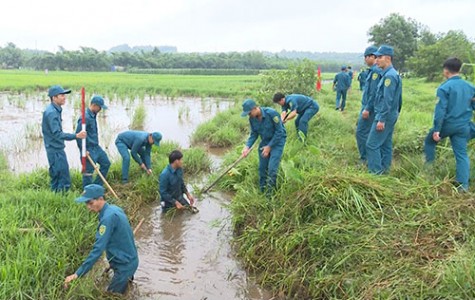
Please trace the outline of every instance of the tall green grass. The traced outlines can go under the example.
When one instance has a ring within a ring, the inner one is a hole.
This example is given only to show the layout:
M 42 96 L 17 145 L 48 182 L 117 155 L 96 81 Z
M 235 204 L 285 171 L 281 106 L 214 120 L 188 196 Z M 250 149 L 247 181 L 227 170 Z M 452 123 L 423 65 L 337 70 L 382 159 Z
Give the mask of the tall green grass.
M 63 289 L 63 279 L 77 269 L 88 254 L 94 242 L 94 233 L 97 227 L 97 216 L 87 210 L 85 206 L 76 204 L 73 200 L 80 195 L 82 189 L 81 174 L 77 172 L 72 172 L 72 190 L 64 195 L 50 192 L 48 172 L 45 168 L 28 174 L 14 175 L 8 172 L 5 157 L 0 154 L 0 250 L 0 299 L 113 299 L 103 291 L 107 283 L 101 276 L 105 264 L 97 264 L 87 276 L 77 281 L 67 290 Z M 133 226 L 141 219 L 141 213 L 146 205 L 158 199 L 158 177 L 163 168 L 168 164 L 168 154 L 173 150 L 178 148 L 177 144 L 164 142 L 158 147 L 153 147 L 152 157 L 153 175 L 148 176 L 135 164 L 131 164 L 130 173 L 131 181 L 125 185 L 120 184 L 121 162 L 113 162 L 107 179 L 118 195 L 119 199 L 113 199 L 108 192 L 106 196 L 107 200 L 124 208 Z M 186 175 L 192 175 L 210 169 L 210 161 L 204 149 L 184 149 L 184 169 Z
M 457 194 L 452 183 L 455 176 L 455 163 L 449 142 L 445 141 L 438 148 L 438 161 L 432 168 L 425 166 L 422 150 L 423 140 L 431 126 L 437 84 L 426 83 L 420 79 L 404 80 L 402 113 L 396 126 L 394 138 L 394 163 L 388 176 L 370 176 L 364 166 L 359 165 L 355 139 L 356 122 L 360 106 L 361 93 L 355 88 L 350 92 L 346 112 L 334 111 L 335 95 L 328 84 L 316 97 L 322 110 L 311 121 L 306 146 L 299 141 L 293 122 L 286 125 L 288 136 L 278 178 L 278 189 L 270 200 L 258 191 L 258 159 L 256 151 L 234 168 L 219 184 L 220 188 L 236 192 L 230 207 L 232 212 L 236 248 L 246 267 L 256 274 L 258 282 L 291 299 L 470 299 L 474 297 L 475 271 L 473 263 L 475 207 L 470 194 Z M 245 139 L 246 130 L 225 159 L 223 165 L 228 165 L 238 157 Z M 470 151 L 470 160 L 474 160 L 474 154 Z

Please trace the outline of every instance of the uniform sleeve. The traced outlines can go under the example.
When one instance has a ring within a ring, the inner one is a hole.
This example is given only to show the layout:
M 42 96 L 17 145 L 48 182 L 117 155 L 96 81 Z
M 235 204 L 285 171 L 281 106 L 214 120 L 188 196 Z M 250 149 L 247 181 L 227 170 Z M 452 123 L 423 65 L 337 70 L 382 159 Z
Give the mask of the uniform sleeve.
M 273 117 L 272 115 L 272 122 L 274 126 L 274 134 L 267 146 L 269 146 L 272 148 L 280 141 L 285 137 L 285 130 L 283 125 L 282 124 L 281 118 L 279 114 L 276 113 Z M 278 118 L 278 122 L 275 122 L 274 120 L 276 116 Z
M 338 76 L 339 75 L 335 75 L 333 82 L 335 85 L 338 81 L 337 78 Z
M 140 157 L 141 157 L 143 162 L 147 168 L 147 169 L 151 169 L 151 147 L 153 147 L 149 144 L 147 144 L 144 149 L 142 146 L 142 148 L 139 152 Z
M 443 125 L 443 124 L 447 111 L 448 98 L 446 92 L 442 89 L 439 88 L 437 91 L 437 96 L 439 100 L 437 104 L 436 105 L 434 115 L 434 131 L 439 132 L 440 132 Z
M 71 133 L 65 133 L 62 131 L 61 122 L 57 115 L 53 114 L 48 114 L 44 117 L 46 117 L 46 122 L 51 132 L 53 137 L 60 140 L 74 140 L 76 137 L 76 135 Z
M 290 99 L 289 103 L 291 112 L 295 111 L 296 109 L 297 111 L 298 105 L 298 100 L 297 102 L 296 98 L 291 98 L 293 99 Z
M 139 139 L 135 139 L 134 141 L 130 152 L 133 159 L 134 159 L 140 166 L 143 162 L 139 155 L 139 151 L 141 151 L 142 145 L 142 141 Z
M 82 124 L 81 126 L 82 117 L 80 117 L 77 122 L 76 130 L 76 134 L 80 132 L 81 130 L 81 128 Z M 77 144 L 80 152 L 81 152 L 82 148 L 82 139 L 76 139 Z
M 250 148 L 254 144 L 258 137 L 258 132 L 254 130 L 252 124 L 250 120 L 250 127 L 251 131 L 248 139 L 246 143 L 246 146 Z
M 170 183 L 169 182 L 168 173 L 163 171 L 160 175 L 159 180 L 159 190 L 161 201 L 165 202 L 167 205 L 165 206 L 174 206 L 175 202 L 172 197 L 170 193 L 168 192 Z
M 182 193 L 183 193 L 187 194 L 188 192 L 186 185 L 183 179 L 183 174 L 181 174 L 182 176 L 182 184 L 181 189 Z
M 396 78 L 391 76 L 387 76 L 389 77 L 384 77 L 380 80 L 384 80 L 383 83 L 384 86 L 383 91 L 383 95 L 382 108 L 379 117 L 379 121 L 384 123 L 386 120 L 390 111 L 394 101 L 399 101 L 399 99 L 395 99 L 396 90 L 397 90 L 398 83 Z
M 370 72 L 368 75 L 365 86 L 366 93 L 367 99 L 367 103 L 365 109 L 367 111 L 374 111 L 374 99 L 375 101 L 377 87 L 380 79 L 380 75 L 375 71 L 376 72 Z M 373 74 L 377 74 L 377 79 L 372 80 L 374 79 L 371 78 L 375 75 Z
M 96 233 L 96 240 L 94 244 L 93 248 L 86 259 L 76 272 L 79 278 L 80 277 L 86 274 L 90 270 L 106 249 L 108 243 L 113 232 L 116 215 L 112 215 L 111 217 L 105 219 L 99 224 L 98 229 Z

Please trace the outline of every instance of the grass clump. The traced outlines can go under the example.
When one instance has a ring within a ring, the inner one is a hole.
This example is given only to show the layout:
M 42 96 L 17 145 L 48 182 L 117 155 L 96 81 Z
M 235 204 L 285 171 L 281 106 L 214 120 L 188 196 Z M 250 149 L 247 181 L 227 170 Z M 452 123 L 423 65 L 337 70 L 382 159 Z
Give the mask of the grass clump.
M 455 161 L 448 141 L 439 144 L 437 162 L 431 169 L 424 165 L 422 149 L 423 140 L 431 126 L 435 100 L 433 96 L 436 85 L 416 79 L 404 79 L 403 109 L 395 130 L 393 166 L 389 175 L 377 176 L 367 174 L 366 167 L 358 164 L 359 157 L 354 136 L 360 105 L 361 93 L 355 89 L 350 92 L 345 114 L 334 110 L 334 95 L 329 84 L 324 84 L 324 90 L 315 97 L 321 108 L 317 116 L 310 121 L 307 145 L 303 145 L 298 139 L 294 124 L 286 124 L 287 139 L 278 179 L 278 189 L 270 200 L 258 191 L 258 156 L 255 150 L 219 182 L 219 187 L 236 193 L 230 206 L 233 216 L 236 248 L 246 267 L 256 275 L 258 282 L 291 299 L 395 299 L 410 298 L 433 299 L 468 299 L 474 296 L 471 288 L 475 283 L 472 252 L 474 248 L 475 204 L 470 194 L 457 194 L 452 183 L 455 176 Z M 238 144 L 224 159 L 223 165 L 227 166 L 239 157 L 242 146 Z M 470 151 L 470 160 L 475 158 Z
M 131 130 L 143 130 L 144 126 L 144 124 L 147 114 L 145 107 L 143 103 L 141 103 L 135 108 L 130 126 L 129 126 Z
M 192 136 L 192 141 L 194 144 L 205 143 L 212 147 L 228 147 L 236 144 L 242 141 L 243 137 L 248 134 L 249 123 L 247 119 L 240 116 L 241 111 L 240 106 L 236 106 L 223 112 L 218 113 L 215 118 L 198 126 Z

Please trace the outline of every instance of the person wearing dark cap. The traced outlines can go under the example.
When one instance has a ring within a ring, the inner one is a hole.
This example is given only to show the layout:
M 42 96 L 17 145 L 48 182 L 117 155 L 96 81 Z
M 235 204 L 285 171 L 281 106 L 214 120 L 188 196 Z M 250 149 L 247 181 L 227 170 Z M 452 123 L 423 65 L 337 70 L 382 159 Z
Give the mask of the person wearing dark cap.
M 49 173 L 51 180 L 51 190 L 57 192 L 68 191 L 71 185 L 71 180 L 69 170 L 69 166 L 64 148 L 65 148 L 65 140 L 70 141 L 76 139 L 82 139 L 86 138 L 86 132 L 82 131 L 75 134 L 71 133 L 64 133 L 62 129 L 62 118 L 61 116 L 62 110 L 61 106 L 65 104 L 66 99 L 65 95 L 71 93 L 71 90 L 66 90 L 58 85 L 53 85 L 48 92 L 48 96 L 51 101 L 43 113 L 42 122 L 42 129 L 44 144 L 49 165 Z
M 299 94 L 295 94 L 285 95 L 281 93 L 276 93 L 273 98 L 273 102 L 279 104 L 282 108 L 281 118 L 284 124 L 288 121 L 296 117 L 295 123 L 297 131 L 299 133 L 299 137 L 301 140 L 300 131 L 306 139 L 308 128 L 308 124 L 310 120 L 319 110 L 319 106 L 317 102 L 313 99 L 311 97 Z
M 115 273 L 107 289 L 109 292 L 123 294 L 127 291 L 128 284 L 132 279 L 138 267 L 139 260 L 132 229 L 125 213 L 120 207 L 107 203 L 104 197 L 104 188 L 96 184 L 90 184 L 85 187 L 82 195 L 74 200 L 78 203 L 85 203 L 89 210 L 99 214 L 99 223 L 95 237 L 95 242 L 91 251 L 81 266 L 77 269 L 75 273 L 66 277 L 64 283 L 66 289 L 70 282 L 87 274 L 105 250 L 107 259 L 111 268 Z
M 374 112 L 375 116 L 366 144 L 366 150 L 369 172 L 375 174 L 380 174 L 387 173 L 390 168 L 392 160 L 392 139 L 395 125 L 398 119 L 402 104 L 402 79 L 392 65 L 392 59 L 394 55 L 394 51 L 392 47 L 387 45 L 383 45 L 373 54 L 377 57 L 376 62 L 381 69 L 381 78 L 378 84 L 374 101 Z
M 122 183 L 127 183 L 130 163 L 130 155 L 148 175 L 152 175 L 151 156 L 151 149 L 152 145 L 159 146 L 162 136 L 159 132 L 150 133 L 143 131 L 134 131 L 126 131 L 119 134 L 115 141 L 116 146 L 122 158 Z
M 337 73 L 334 79 L 333 84 L 333 90 L 336 90 L 336 110 L 339 110 L 344 111 L 346 104 L 347 92 L 350 86 L 350 78 L 347 72 L 345 71 L 347 70 L 346 66 L 342 66 L 341 68 L 341 72 Z M 341 104 L 340 102 L 341 99 Z
M 435 159 L 436 145 L 443 139 L 449 136 L 456 162 L 456 180 L 459 185 L 457 188 L 459 192 L 468 192 L 470 175 L 470 161 L 467 152 L 467 143 L 469 139 L 473 137 L 473 124 L 471 121 L 475 104 L 475 89 L 473 85 L 467 82 L 460 77 L 459 73 L 462 66 L 462 61 L 457 58 L 448 58 L 443 65 L 443 75 L 447 80 L 438 87 L 437 92 L 438 103 L 435 108 L 433 127 L 429 132 L 424 143 L 424 151 L 427 163 L 432 163 Z
M 241 116 L 244 117 L 248 116 L 250 124 L 250 135 L 242 151 L 242 156 L 247 156 L 251 148 L 260 135 L 261 141 L 259 145 L 259 183 L 261 192 L 271 193 L 276 187 L 277 176 L 278 170 L 286 140 L 286 131 L 284 127 L 279 113 L 271 108 L 258 106 L 253 99 L 246 99 L 242 105 L 243 109 Z
M 164 168 L 159 177 L 159 190 L 162 212 L 166 212 L 172 208 L 175 208 L 179 210 L 192 206 L 195 202 L 195 198 L 190 193 L 187 188 L 183 178 L 183 168 L 182 170 L 183 163 L 182 161 L 183 155 L 181 151 L 175 150 L 169 154 L 169 164 Z M 185 194 L 188 199 L 188 202 L 184 197 Z
M 350 90 L 352 86 L 352 82 L 354 74 L 351 66 L 349 66 L 347 67 L 349 78 L 350 76 L 350 83 L 349 88 Z
M 357 124 L 356 135 L 357 146 L 360 154 L 360 163 L 366 164 L 367 159 L 366 154 L 366 144 L 370 130 L 374 120 L 374 97 L 375 99 L 378 84 L 381 78 L 381 69 L 376 64 L 376 56 L 373 54 L 377 52 L 376 46 L 371 46 L 365 49 L 364 56 L 365 62 L 369 68 L 366 74 L 362 98 L 362 105 Z
M 95 95 L 91 98 L 90 104 L 85 113 L 86 121 L 86 130 L 87 134 L 86 143 L 86 150 L 94 162 L 98 163 L 100 166 L 100 173 L 106 178 L 108 172 L 111 164 L 109 159 L 104 150 L 100 147 L 99 142 L 98 128 L 96 118 L 97 114 L 102 110 L 108 109 L 103 98 L 99 95 Z M 87 158 L 86 163 L 86 173 L 84 173 L 82 178 L 84 187 L 92 183 L 103 185 L 103 182 L 100 176 L 96 176 L 95 180 L 92 179 L 94 168 Z M 76 132 L 77 134 L 81 129 L 82 116 L 80 116 L 77 123 Z M 81 140 L 77 138 L 77 142 L 80 152 L 82 151 Z

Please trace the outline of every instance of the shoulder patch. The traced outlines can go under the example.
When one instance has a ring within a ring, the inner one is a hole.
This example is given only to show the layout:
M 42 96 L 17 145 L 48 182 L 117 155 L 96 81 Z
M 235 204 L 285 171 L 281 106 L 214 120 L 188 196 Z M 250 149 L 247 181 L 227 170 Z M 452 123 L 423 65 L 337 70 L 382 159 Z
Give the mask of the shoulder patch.
M 274 116 L 273 119 L 273 120 L 275 123 L 279 123 L 279 117 L 278 116 Z
M 376 80 L 378 78 L 378 74 L 377 73 L 373 73 L 372 76 L 372 80 Z
M 293 104 L 292 102 L 289 102 L 289 107 L 292 108 Z
M 99 234 L 102 236 L 106 231 L 106 227 L 105 225 L 101 225 L 99 228 Z
M 391 83 L 391 79 L 390 78 L 386 78 L 388 79 L 385 79 L 384 83 L 385 87 L 389 87 Z

